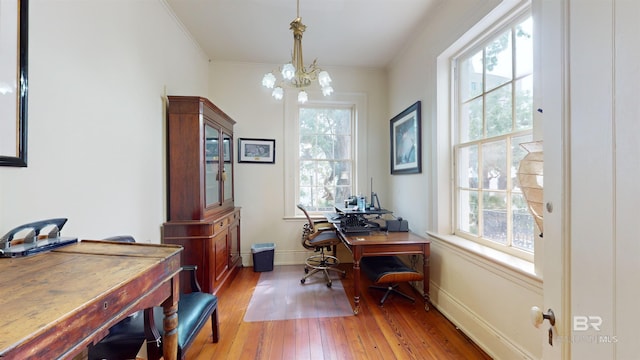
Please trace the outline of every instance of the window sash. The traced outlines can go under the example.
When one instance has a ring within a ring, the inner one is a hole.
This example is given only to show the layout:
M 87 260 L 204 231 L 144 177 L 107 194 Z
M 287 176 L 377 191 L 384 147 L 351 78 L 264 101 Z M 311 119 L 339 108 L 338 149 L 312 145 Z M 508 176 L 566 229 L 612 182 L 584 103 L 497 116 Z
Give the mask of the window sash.
M 531 25 L 530 12 L 515 17 L 487 35 L 484 40 L 467 49 L 452 59 L 453 76 L 455 90 L 454 125 L 455 143 L 453 148 L 454 190 L 454 234 L 521 257 L 530 257 L 533 253 L 533 220 L 515 180 L 518 163 L 525 154 L 518 144 L 532 140 L 532 67 L 524 63 L 533 57 L 521 48 L 518 26 L 523 23 Z M 508 72 L 503 72 L 501 77 L 495 75 L 504 61 L 509 61 Z M 487 61 L 490 51 L 497 61 Z M 532 46 L 530 37 L 526 46 Z M 473 72 L 480 67 L 481 73 Z

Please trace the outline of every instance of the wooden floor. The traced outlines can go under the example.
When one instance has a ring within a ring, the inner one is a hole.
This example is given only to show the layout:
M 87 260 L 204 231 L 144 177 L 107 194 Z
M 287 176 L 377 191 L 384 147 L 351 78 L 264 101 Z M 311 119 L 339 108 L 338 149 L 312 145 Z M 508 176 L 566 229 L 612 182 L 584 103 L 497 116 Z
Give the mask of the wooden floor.
M 391 296 L 381 308 L 378 304 L 383 292 L 366 288 L 370 283 L 366 278 L 362 278 L 361 312 L 356 316 L 255 322 L 243 322 L 244 315 L 260 275 L 250 267 L 241 269 L 238 275 L 230 285 L 219 293 L 219 304 L 220 340 L 216 345 L 211 342 L 211 326 L 207 324 L 187 352 L 186 359 L 281 359 L 285 360 L 326 359 L 491 359 L 434 308 L 427 312 L 420 296 L 405 284 L 401 289 L 417 298 L 415 304 L 398 296 Z M 348 297 L 353 302 L 353 288 L 351 264 L 343 264 L 348 271 L 346 279 L 342 279 Z M 301 265 L 300 270 L 302 277 L 303 269 Z

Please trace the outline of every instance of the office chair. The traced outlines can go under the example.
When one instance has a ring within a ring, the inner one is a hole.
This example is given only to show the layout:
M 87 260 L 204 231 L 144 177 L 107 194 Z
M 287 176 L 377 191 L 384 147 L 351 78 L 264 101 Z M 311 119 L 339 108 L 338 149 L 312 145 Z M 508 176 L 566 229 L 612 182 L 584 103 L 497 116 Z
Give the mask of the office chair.
M 309 277 L 319 272 L 324 273 L 327 288 L 332 286 L 332 281 L 329 275 L 329 271 L 334 271 L 341 274 L 343 278 L 346 276 L 346 271 L 336 268 L 339 264 L 339 260 L 335 257 L 337 245 L 341 243 L 332 224 L 327 221 L 313 221 L 306 210 L 303 205 L 296 205 L 305 215 L 308 221 L 303 227 L 302 239 L 302 244 L 306 249 L 313 250 L 320 253 L 307 258 L 305 262 L 305 276 L 300 280 L 303 285 Z M 333 255 L 325 255 L 325 249 L 329 251 L 333 249 Z
M 164 315 L 162 307 L 156 307 L 137 312 L 129 316 L 109 329 L 108 335 L 96 344 L 89 347 L 88 352 L 88 360 L 105 359 L 109 360 L 122 359 L 135 359 L 145 340 L 157 343 L 157 347 L 147 347 L 149 359 L 159 359 L 162 355 L 161 337 L 164 333 L 163 322 Z M 182 271 L 189 271 L 190 277 L 191 293 L 181 294 L 178 303 L 178 350 L 177 359 L 184 359 L 186 350 L 191 344 L 207 321 L 211 318 L 213 342 L 217 343 L 219 339 L 219 326 L 217 309 L 218 299 L 215 295 L 202 292 L 195 275 L 196 266 L 182 266 Z M 103 240 L 129 243 L 135 243 L 135 238 L 126 235 L 110 237 Z M 144 328 L 144 317 L 149 317 L 150 328 Z M 145 335 L 149 333 L 149 338 Z
M 415 303 L 414 298 L 398 290 L 399 283 L 424 280 L 423 274 L 407 266 L 396 256 L 374 256 L 372 257 L 363 257 L 360 262 L 361 269 L 370 279 L 375 284 L 369 288 L 386 291 L 379 303 L 382 306 L 390 294 L 397 294 Z

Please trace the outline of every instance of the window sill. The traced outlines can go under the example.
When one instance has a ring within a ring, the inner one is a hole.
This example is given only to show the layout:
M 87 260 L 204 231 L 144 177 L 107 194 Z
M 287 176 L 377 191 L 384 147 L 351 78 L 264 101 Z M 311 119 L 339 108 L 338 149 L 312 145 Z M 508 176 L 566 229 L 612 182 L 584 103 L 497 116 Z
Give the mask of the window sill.
M 474 255 L 488 261 L 492 265 L 507 269 L 529 278 L 537 282 L 542 282 L 542 278 L 535 273 L 535 268 L 534 263 L 509 254 L 504 253 L 486 246 L 477 243 L 454 235 L 445 235 L 427 231 L 427 235 L 433 239 L 437 240 L 445 245 L 468 255 Z

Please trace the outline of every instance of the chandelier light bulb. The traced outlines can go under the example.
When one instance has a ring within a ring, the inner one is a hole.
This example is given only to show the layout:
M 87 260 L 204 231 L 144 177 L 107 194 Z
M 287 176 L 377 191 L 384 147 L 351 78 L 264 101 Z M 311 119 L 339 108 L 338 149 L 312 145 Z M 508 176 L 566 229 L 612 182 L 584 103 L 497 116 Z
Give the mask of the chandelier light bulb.
M 331 86 L 326 86 L 322 87 L 322 92 L 324 96 L 328 96 L 332 94 L 334 90 Z
M 329 86 L 332 80 L 327 71 L 321 71 L 318 75 L 318 79 L 320 86 L 324 88 L 325 87 Z
M 272 96 L 277 100 L 282 100 L 284 93 L 283 88 L 279 86 L 273 89 Z
M 262 81 L 262 85 L 270 89 L 274 87 L 276 80 L 276 78 L 272 72 L 265 74 Z
M 296 70 L 294 66 L 290 63 L 288 63 L 284 65 L 282 69 L 282 75 L 286 80 L 290 80 L 294 78 Z
M 298 95 L 298 102 L 302 104 L 306 103 L 308 101 L 308 97 L 307 93 L 303 90 L 301 90 Z

